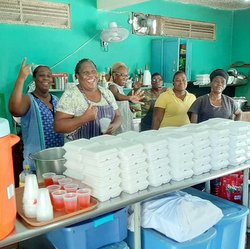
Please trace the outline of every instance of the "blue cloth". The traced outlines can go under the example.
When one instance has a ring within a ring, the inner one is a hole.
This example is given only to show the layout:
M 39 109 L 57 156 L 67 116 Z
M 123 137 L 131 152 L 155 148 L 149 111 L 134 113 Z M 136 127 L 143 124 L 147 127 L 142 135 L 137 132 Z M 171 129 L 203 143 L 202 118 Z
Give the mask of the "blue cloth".
M 30 108 L 26 114 L 21 118 L 22 137 L 24 145 L 24 149 L 23 153 L 24 159 L 23 165 L 30 165 L 31 170 L 35 172 L 35 166 L 34 161 L 29 158 L 29 155 L 40 151 L 44 149 L 52 147 L 63 146 L 64 142 L 64 135 L 60 134 L 54 132 L 54 113 L 57 107 L 58 99 L 56 96 L 52 95 L 52 102 L 54 111 L 51 111 L 47 105 L 42 101 L 38 98 L 34 97 L 32 94 L 28 94 L 31 99 L 31 104 Z

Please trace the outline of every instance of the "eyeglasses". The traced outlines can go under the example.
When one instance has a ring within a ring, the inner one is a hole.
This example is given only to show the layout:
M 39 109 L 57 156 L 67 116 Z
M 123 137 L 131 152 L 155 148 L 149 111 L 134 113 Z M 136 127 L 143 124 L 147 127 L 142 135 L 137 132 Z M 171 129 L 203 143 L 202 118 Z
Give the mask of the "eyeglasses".
M 159 82 L 163 80 L 159 78 L 158 78 L 154 78 L 153 77 L 152 82 Z
M 117 72 L 115 74 L 120 77 L 127 78 L 128 76 L 128 74 L 125 74 Z

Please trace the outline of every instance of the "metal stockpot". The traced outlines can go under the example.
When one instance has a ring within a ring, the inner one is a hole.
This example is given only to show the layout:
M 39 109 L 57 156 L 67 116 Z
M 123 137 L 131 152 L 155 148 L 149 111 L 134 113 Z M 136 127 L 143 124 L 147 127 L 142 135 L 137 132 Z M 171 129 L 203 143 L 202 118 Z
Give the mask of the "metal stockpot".
M 36 168 L 36 173 L 38 181 L 39 182 L 43 182 L 43 179 L 42 174 L 48 172 L 53 172 L 57 174 L 61 174 L 67 169 L 64 165 L 66 161 L 65 157 L 64 159 L 63 157 L 66 152 L 62 147 L 53 147 L 55 148 L 51 148 L 43 150 L 34 154 L 30 154 L 30 159 L 34 160 Z

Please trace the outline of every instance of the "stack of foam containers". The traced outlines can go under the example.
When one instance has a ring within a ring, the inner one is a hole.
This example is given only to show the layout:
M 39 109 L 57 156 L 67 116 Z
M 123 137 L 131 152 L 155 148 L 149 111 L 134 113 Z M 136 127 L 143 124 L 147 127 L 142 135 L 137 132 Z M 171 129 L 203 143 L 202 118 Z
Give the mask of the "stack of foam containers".
M 211 162 L 211 154 L 212 150 L 210 144 L 209 133 L 207 129 L 205 129 L 205 126 L 202 126 L 198 124 L 191 124 L 184 127 L 186 128 L 186 129 L 189 134 L 192 135 L 193 153 L 193 165 L 192 170 L 193 168 L 194 175 L 199 175 L 206 172 L 210 171 L 211 167 L 210 160 Z
M 139 136 L 133 138 L 133 141 L 137 141 L 139 143 L 143 144 L 144 148 L 144 152 L 145 152 L 147 156 L 148 168 L 148 177 L 149 185 L 156 187 L 168 182 L 171 180 L 169 161 L 168 154 L 167 141 L 158 136 L 153 136 L 148 133 L 141 132 Z
M 229 151 L 230 149 L 229 144 L 230 140 L 229 133 L 229 129 L 227 128 L 227 124 L 234 121 L 232 121 L 225 119 L 214 118 L 209 120 L 202 123 L 201 122 L 201 126 L 205 125 L 207 128 L 208 126 L 207 130 L 209 133 L 210 143 L 212 151 L 211 154 L 211 169 L 216 170 L 218 170 L 227 167 L 229 164 Z
M 84 159 L 82 151 L 85 148 L 89 148 L 98 144 L 86 139 L 83 138 L 65 143 L 64 148 L 66 152 L 65 153 L 64 157 L 66 160 L 65 164 L 66 170 L 64 173 L 64 175 L 80 180 L 83 180 L 84 174 L 83 176 L 84 163 Z
M 247 143 L 248 135 L 250 131 L 250 127 L 248 123 L 249 122 L 244 122 L 239 121 L 235 122 L 232 122 L 228 124 L 228 126 L 230 134 L 230 140 L 229 147 L 230 145 L 229 156 L 229 164 L 235 166 L 245 162 L 248 159 L 247 154 L 248 145 Z
M 192 177 L 194 173 L 192 168 L 193 166 L 193 152 L 192 135 L 188 134 L 185 127 L 181 128 L 174 128 L 168 127 L 170 128 L 164 128 L 160 129 L 158 135 L 167 141 L 168 151 L 169 162 L 171 175 L 172 180 L 179 181 L 188 178 Z
M 247 136 L 246 141 L 246 146 L 245 151 L 246 151 L 245 155 L 247 160 L 249 160 L 250 158 L 250 122 L 246 122 L 249 127 L 249 129 L 246 135 Z
M 122 191 L 121 186 L 121 180 L 120 176 L 121 172 L 119 165 L 120 165 L 120 160 L 118 156 L 118 150 L 114 148 L 110 148 L 101 144 L 95 144 L 97 145 L 87 148 L 86 148 L 81 151 L 83 155 L 84 161 L 84 166 L 83 171 L 84 178 L 82 182 L 88 185 L 92 188 L 92 195 L 101 201 L 105 201 L 113 197 L 119 196 Z

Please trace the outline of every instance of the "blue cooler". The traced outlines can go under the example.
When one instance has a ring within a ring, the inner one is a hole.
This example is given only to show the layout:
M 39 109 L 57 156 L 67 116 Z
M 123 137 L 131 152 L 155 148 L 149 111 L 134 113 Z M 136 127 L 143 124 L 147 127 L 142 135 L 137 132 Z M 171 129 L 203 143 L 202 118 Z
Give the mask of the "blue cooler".
M 224 217 L 214 226 L 217 230 L 217 234 L 215 238 L 212 243 L 212 249 L 245 249 L 246 230 L 247 226 L 246 227 L 247 217 L 249 211 L 246 207 L 229 201 L 207 193 L 198 190 L 193 188 L 188 188 L 184 190 L 182 190 L 190 194 L 210 201 L 215 205 L 221 209 L 224 215 Z
M 191 240 L 184 242 L 180 243 L 173 240 L 160 233 L 153 229 L 149 229 L 143 228 L 141 229 L 142 233 L 142 249 L 211 249 L 211 245 L 213 238 L 215 238 L 216 234 L 216 230 L 215 228 L 211 228 L 207 231 L 199 236 Z M 128 236 L 126 240 L 126 241 L 131 249 L 134 249 L 134 233 L 130 231 L 128 231 Z
M 114 212 L 83 222 L 78 223 L 74 225 L 63 228 L 47 233 L 46 236 L 56 249 L 94 249 L 113 243 L 119 242 L 123 240 L 127 237 L 127 228 L 128 212 L 128 208 L 124 208 Z

